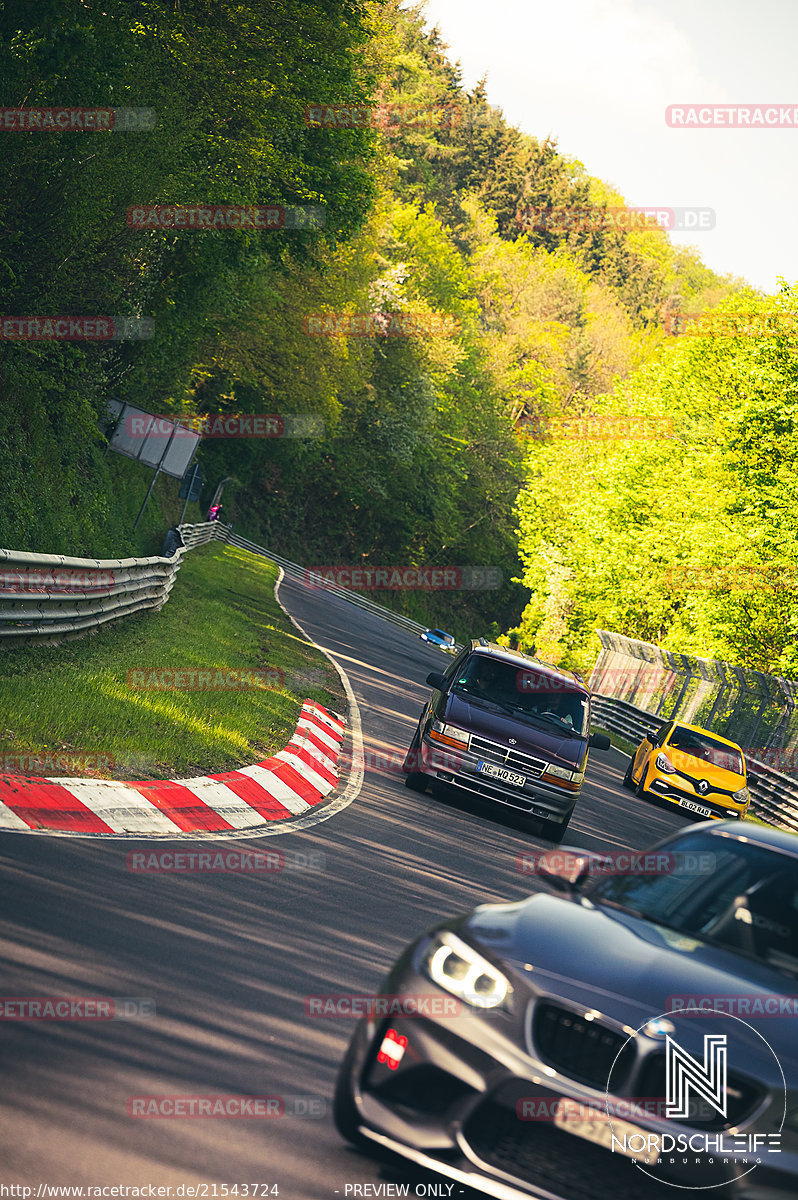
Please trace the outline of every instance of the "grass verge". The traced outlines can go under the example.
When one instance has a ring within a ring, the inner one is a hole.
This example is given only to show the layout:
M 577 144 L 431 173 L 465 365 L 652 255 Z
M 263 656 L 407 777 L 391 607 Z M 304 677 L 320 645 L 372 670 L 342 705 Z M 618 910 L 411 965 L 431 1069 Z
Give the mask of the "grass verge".
M 301 637 L 273 598 L 277 568 L 265 559 L 239 549 L 212 544 L 187 553 L 168 601 L 160 613 L 146 613 L 104 628 L 86 638 L 53 646 L 30 646 L 8 649 L 0 657 L 0 770 L 47 776 L 91 776 L 118 779 L 176 778 L 227 770 L 260 761 L 284 746 L 293 732 L 303 699 L 310 698 L 338 712 L 345 712 L 345 699 L 339 677 L 327 659 Z

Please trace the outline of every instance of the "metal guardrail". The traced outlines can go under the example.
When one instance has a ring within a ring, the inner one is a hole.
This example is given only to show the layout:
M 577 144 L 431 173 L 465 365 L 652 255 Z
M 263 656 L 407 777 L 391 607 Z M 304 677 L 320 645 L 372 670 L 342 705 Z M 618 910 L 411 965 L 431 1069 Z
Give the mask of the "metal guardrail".
M 755 782 L 748 782 L 752 798 L 750 810 L 754 816 L 777 827 L 798 832 L 798 788 L 796 780 L 747 753 L 746 760 L 756 777 Z M 593 694 L 592 707 L 595 723 L 635 744 L 668 722 L 666 718 L 658 717 L 625 701 Z
M 427 627 L 370 600 L 360 594 L 330 583 L 320 578 L 314 581 L 312 585 L 308 583 L 308 570 L 234 533 L 225 526 L 220 526 L 219 536 L 228 543 L 265 557 L 282 567 L 286 575 L 315 588 L 320 588 L 410 632 L 420 635 Z
M 220 540 L 269 559 L 282 567 L 288 577 L 307 583 L 307 570 L 234 532 L 220 521 L 177 526 L 182 542 L 171 556 L 101 560 L 0 549 L 0 645 L 11 646 L 31 641 L 41 644 L 82 636 L 105 623 L 144 611 L 157 611 L 166 603 L 185 552 L 211 541 Z M 427 627 L 345 588 L 318 579 L 312 584 L 417 636 Z
M 33 641 L 40 645 L 82 636 L 108 622 L 146 611 L 158 611 L 167 601 L 185 552 L 218 536 L 214 527 L 203 524 L 181 526 L 183 544 L 169 557 L 159 556 L 101 560 L 0 549 L 0 645 L 9 647 Z

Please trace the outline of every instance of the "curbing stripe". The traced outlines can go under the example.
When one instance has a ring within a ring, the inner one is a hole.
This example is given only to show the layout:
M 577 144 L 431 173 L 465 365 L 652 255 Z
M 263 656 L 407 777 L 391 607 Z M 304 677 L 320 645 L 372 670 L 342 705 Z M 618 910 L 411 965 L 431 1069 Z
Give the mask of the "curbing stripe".
M 273 770 L 266 766 L 257 765 L 245 769 L 242 773 L 251 776 L 255 781 L 262 780 L 262 786 L 278 800 L 291 815 L 299 815 L 308 811 L 311 806 L 289 784 L 283 781 Z M 276 764 L 274 760 L 269 760 L 273 769 Z
M 291 745 L 302 737 L 308 754 L 316 750 L 316 765 L 319 769 L 333 759 L 336 778 L 348 726 L 350 745 L 347 780 L 340 795 L 331 794 L 339 789 L 317 774 L 318 788 L 307 783 L 312 770 L 299 760 L 299 768 L 279 756 L 208 781 L 218 783 L 226 778 L 228 791 L 262 817 L 258 826 L 239 829 L 192 791 L 192 780 L 162 781 L 138 781 L 120 785 L 137 794 L 159 817 L 168 821 L 171 832 L 116 832 L 61 785 L 66 781 L 0 774 L 0 832 L 35 833 L 57 836 L 116 839 L 125 838 L 174 841 L 212 836 L 214 841 L 279 835 L 302 831 L 336 815 L 351 804 L 361 792 L 364 776 L 364 765 L 361 718 L 357 701 L 346 673 L 331 654 L 308 635 L 300 623 L 287 611 L 278 594 L 285 573 L 280 566 L 274 592 L 278 605 L 307 642 L 328 658 L 340 677 L 347 699 L 348 721 L 309 700 L 305 700 Z M 313 746 L 311 735 L 319 740 L 332 739 L 334 745 L 324 755 L 318 746 Z M 262 799 L 255 802 L 249 789 L 262 785 Z M 115 781 L 78 780 L 85 785 Z
M 126 782 L 90 779 L 49 779 L 8 775 L 0 776 L 0 831 L 99 837 L 177 838 L 262 836 L 278 830 L 271 828 L 311 810 L 335 789 L 345 724 L 313 701 L 304 701 L 297 726 L 288 746 L 266 761 L 238 771 L 183 780 Z
M 69 778 L 50 781 L 56 783 L 86 806 L 115 833 L 168 833 L 178 831 L 179 827 L 135 788 L 123 782 Z
M 151 786 L 138 782 L 137 789 L 154 805 L 162 811 L 184 832 L 230 832 L 235 829 L 223 817 L 203 803 L 199 802 L 195 794 L 188 788 L 184 787 L 178 782 L 155 783 Z

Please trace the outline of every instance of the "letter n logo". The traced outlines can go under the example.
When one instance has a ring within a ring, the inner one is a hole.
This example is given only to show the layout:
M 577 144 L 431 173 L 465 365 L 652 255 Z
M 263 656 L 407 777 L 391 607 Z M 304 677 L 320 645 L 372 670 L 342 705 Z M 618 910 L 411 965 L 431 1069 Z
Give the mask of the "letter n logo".
M 668 1035 L 666 1039 L 666 1118 L 686 1119 L 691 1115 L 689 1109 L 689 1095 L 690 1089 L 706 1101 L 723 1117 L 727 1117 L 726 1089 L 727 1075 L 727 1035 L 704 1035 L 704 1061 L 703 1066 Z

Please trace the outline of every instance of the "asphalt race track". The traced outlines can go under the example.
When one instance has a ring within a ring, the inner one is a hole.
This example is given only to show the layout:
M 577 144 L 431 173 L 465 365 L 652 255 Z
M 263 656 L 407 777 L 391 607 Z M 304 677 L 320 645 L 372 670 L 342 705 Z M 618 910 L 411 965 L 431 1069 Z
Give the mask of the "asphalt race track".
M 329 1102 L 338 1065 L 353 1027 L 352 1019 L 311 1016 L 309 997 L 371 993 L 404 944 L 435 921 L 490 899 L 518 899 L 532 889 L 517 857 L 540 843 L 508 818 L 471 803 L 448 802 L 407 791 L 397 770 L 425 696 L 425 676 L 448 661 L 439 651 L 334 597 L 284 581 L 280 599 L 313 638 L 333 654 L 350 679 L 361 711 L 366 765 L 364 788 L 351 805 L 303 833 L 224 844 L 224 848 L 282 850 L 287 869 L 266 873 L 148 873 L 129 869 L 128 855 L 147 844 L 0 834 L 1 997 L 131 998 L 121 1020 L 0 1021 L 0 1183 L 25 1187 L 80 1185 L 172 1188 L 172 1197 L 192 1194 L 181 1185 L 207 1185 L 194 1195 L 220 1197 L 236 1184 L 294 1200 L 381 1194 L 366 1185 L 442 1182 L 348 1148 L 332 1128 Z M 681 817 L 649 807 L 621 788 L 622 756 L 593 751 L 584 792 L 565 841 L 596 849 L 642 849 L 684 822 Z M 271 1097 L 270 1116 L 141 1118 L 148 1097 Z M 468 1195 L 456 1185 L 438 1194 Z

